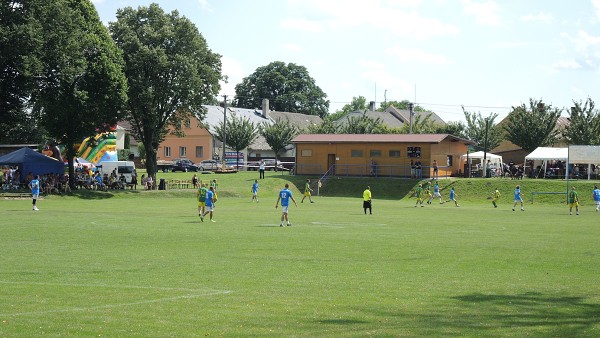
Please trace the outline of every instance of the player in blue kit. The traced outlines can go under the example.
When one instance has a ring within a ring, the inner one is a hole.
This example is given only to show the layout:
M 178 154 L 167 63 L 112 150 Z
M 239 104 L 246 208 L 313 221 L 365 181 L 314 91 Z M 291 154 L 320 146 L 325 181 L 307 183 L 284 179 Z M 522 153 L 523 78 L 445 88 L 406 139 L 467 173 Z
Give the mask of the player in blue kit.
M 206 211 L 205 211 L 202 216 L 202 220 L 208 213 L 210 216 L 210 221 L 212 222 L 216 222 L 213 218 L 213 214 L 215 198 L 215 191 L 213 186 L 212 185 L 206 193 L 205 200 L 205 207 Z
M 517 185 L 514 191 L 514 204 L 512 210 L 513 211 L 515 211 L 515 207 L 520 203 L 521 209 L 521 211 L 525 211 L 522 196 L 521 190 L 519 185 Z
M 255 200 L 258 204 L 258 191 L 259 187 L 258 180 L 255 180 L 255 181 L 252 186 L 251 191 L 253 195 L 251 201 L 251 202 Z
M 293 225 L 289 221 L 288 214 L 289 200 L 291 199 L 294 203 L 297 208 L 297 203 L 293 196 L 291 191 L 289 189 L 289 184 L 285 183 L 285 188 L 280 191 L 278 197 L 275 208 L 277 208 L 281 200 L 282 212 L 280 227 L 283 227 L 284 219 L 287 223 L 287 227 Z
M 37 174 L 34 179 L 30 181 L 29 186 L 31 190 L 32 196 L 33 211 L 40 211 L 37 207 L 37 199 L 39 198 L 40 188 L 39 176 Z
M 597 213 L 600 209 L 600 190 L 596 184 L 594 187 L 593 194 L 593 198 L 595 202 L 595 206 L 596 206 L 595 210 Z

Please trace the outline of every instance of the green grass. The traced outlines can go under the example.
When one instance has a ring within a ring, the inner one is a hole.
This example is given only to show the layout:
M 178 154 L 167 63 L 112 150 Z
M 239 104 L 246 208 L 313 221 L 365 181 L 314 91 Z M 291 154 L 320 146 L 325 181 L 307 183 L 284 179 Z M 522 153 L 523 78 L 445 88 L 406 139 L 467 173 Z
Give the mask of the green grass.
M 510 211 L 514 181 L 484 179 L 440 181 L 443 189 L 453 183 L 459 196 L 460 209 L 448 204 L 414 208 L 414 199 L 409 197 L 416 180 L 347 178 L 328 181 L 314 204 L 305 203 L 289 209 L 293 227 L 279 228 L 280 210 L 274 208 L 277 192 L 287 181 L 293 185 L 296 199 L 306 178 L 270 173 L 260 183 L 260 203 L 250 203 L 250 187 L 257 173 L 200 176 L 220 181 L 220 198 L 215 211 L 216 223 L 200 223 L 192 190 L 142 191 L 107 193 L 78 192 L 72 196 L 51 196 L 39 201 L 40 213 L 30 211 L 30 200 L 0 200 L 0 259 L 0 337 L 67 336 L 187 337 L 192 336 L 354 337 L 377 336 L 559 336 L 594 337 L 600 335 L 600 308 L 598 239 L 600 235 L 599 214 L 593 211 L 588 182 L 575 182 L 585 202 L 580 216 L 569 216 L 567 208 L 559 199 L 526 204 L 526 212 Z M 532 190 L 563 191 L 565 182 L 527 180 L 520 182 L 528 199 Z M 374 196 L 374 215 L 363 215 L 360 196 L 365 185 L 371 185 Z M 497 185 L 503 194 L 499 209 L 494 209 L 486 198 Z M 187 178 L 192 175 L 167 173 L 158 178 Z

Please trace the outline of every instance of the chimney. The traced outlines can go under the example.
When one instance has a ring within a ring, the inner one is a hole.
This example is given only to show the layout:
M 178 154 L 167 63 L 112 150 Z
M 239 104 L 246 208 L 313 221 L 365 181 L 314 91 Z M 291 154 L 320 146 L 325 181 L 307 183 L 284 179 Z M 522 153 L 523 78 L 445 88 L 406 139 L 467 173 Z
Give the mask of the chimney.
M 267 99 L 263 99 L 262 102 L 262 117 L 266 119 L 269 118 L 269 100 Z
M 373 111 L 377 110 L 375 108 L 375 101 L 370 101 L 369 104 L 369 111 Z

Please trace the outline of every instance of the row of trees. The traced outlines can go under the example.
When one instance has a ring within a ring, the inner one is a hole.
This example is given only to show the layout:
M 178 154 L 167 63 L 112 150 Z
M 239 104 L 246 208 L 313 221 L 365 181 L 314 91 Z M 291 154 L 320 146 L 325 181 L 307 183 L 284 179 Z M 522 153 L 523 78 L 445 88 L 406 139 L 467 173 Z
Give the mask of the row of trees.
M 201 104 L 214 103 L 221 79 L 221 56 L 212 52 L 195 26 L 176 11 L 167 14 L 156 4 L 136 9 L 130 7 L 118 10 L 116 22 L 110 23 L 108 29 L 102 24 L 90 0 L 11 0 L 0 2 L 0 102 L 2 141 L 40 142 L 40 135 L 49 137 L 65 146 L 72 180 L 74 176 L 72 162 L 75 155 L 75 145 L 85 138 L 113 128 L 118 120 L 127 119 L 132 126 L 132 134 L 144 144 L 149 175 L 156 174 L 156 152 L 159 144 L 163 141 L 169 127 L 174 127 L 177 133 L 181 121 L 193 117 L 201 119 L 205 113 Z
M 156 4 L 136 9 L 130 7 L 118 10 L 116 22 L 110 23 L 108 28 L 102 24 L 90 0 L 9 0 L 0 3 L 0 125 L 0 142 L 39 143 L 47 136 L 64 145 L 70 164 L 75 156 L 75 145 L 84 138 L 112 128 L 121 119 L 131 122 L 133 135 L 143 146 L 149 175 L 156 174 L 156 150 L 171 127 L 175 134 L 182 135 L 182 122 L 192 118 L 203 119 L 205 113 L 202 104 L 215 104 L 220 80 L 227 80 L 221 73 L 221 57 L 209 49 L 206 42 L 193 23 L 175 11 L 167 14 Z M 436 124 L 425 109 L 416 105 L 417 116 L 412 127 L 414 133 L 447 133 L 476 141 L 478 149 L 492 150 L 505 138 L 526 150 L 553 143 L 562 138 L 566 143 L 587 144 L 600 144 L 600 118 L 593 101 L 575 102 L 569 113 L 570 124 L 560 131 L 554 128 L 562 110 L 531 98 L 529 104 L 513 107 L 505 123 L 498 125 L 496 113 L 484 118 L 480 113 L 464 111 L 466 123 L 454 122 L 444 125 Z M 320 115 L 324 123 L 302 132 L 319 133 L 408 133 L 409 126 L 391 128 L 364 115 L 350 118 L 346 124 L 340 125 L 334 122 L 349 112 L 368 109 L 365 97 L 357 97 L 335 114 L 327 115 L 329 101 L 305 68 L 291 63 L 273 62 L 258 69 L 236 86 L 236 96 L 232 104 L 244 108 L 257 108 L 264 97 L 270 99 L 271 108 L 275 110 Z M 234 123 L 244 124 L 243 120 L 231 119 L 232 126 L 222 126 L 228 135 L 228 145 L 237 150 L 260 132 L 278 154 L 300 130 L 280 121 L 270 126 L 254 126 L 254 132 L 236 136 L 246 129 Z M 409 100 L 381 103 L 380 111 L 392 105 L 400 109 L 408 109 Z
M 414 108 L 416 112 L 422 112 L 413 120 L 413 133 L 421 134 L 426 133 L 447 133 L 476 142 L 475 150 L 484 150 L 489 151 L 497 147 L 505 139 L 526 150 L 531 151 L 540 146 L 547 146 L 562 142 L 569 144 L 587 144 L 596 145 L 600 144 L 600 113 L 595 108 L 594 101 L 589 97 L 585 102 L 573 102 L 573 106 L 569 111 L 568 123 L 562 129 L 557 127 L 557 122 L 563 110 L 539 100 L 529 99 L 529 103 L 513 107 L 504 123 L 497 121 L 498 114 L 493 113 L 485 117 L 479 112 L 473 112 L 463 109 L 466 123 L 460 122 L 452 122 L 445 124 L 436 123 L 430 116 L 430 112 L 418 106 Z M 334 114 L 325 117 L 322 124 L 309 127 L 307 132 L 330 134 L 409 133 L 409 125 L 405 124 L 400 128 L 391 128 L 385 125 L 381 119 L 372 119 L 365 114 L 355 117 L 348 117 L 346 123 L 335 123 L 351 112 L 368 110 L 365 97 L 353 97 L 353 101 Z M 391 105 L 399 109 L 408 110 L 409 101 L 393 101 L 381 104 L 377 111 L 383 111 Z

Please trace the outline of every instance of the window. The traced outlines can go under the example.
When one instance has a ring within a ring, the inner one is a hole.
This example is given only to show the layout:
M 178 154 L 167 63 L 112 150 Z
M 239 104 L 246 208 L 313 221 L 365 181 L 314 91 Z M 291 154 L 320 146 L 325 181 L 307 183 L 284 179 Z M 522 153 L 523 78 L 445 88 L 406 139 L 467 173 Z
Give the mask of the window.
M 421 156 L 421 147 L 407 147 L 407 156 L 410 158 L 420 158 Z
M 186 157 L 186 152 L 187 154 L 186 148 L 187 147 L 181 146 L 179 148 L 179 156 L 182 157 Z
M 370 150 L 370 157 L 381 157 L 382 155 L 382 154 L 381 150 Z
M 312 155 L 312 150 L 310 149 L 303 149 L 301 153 L 301 156 L 304 157 L 311 157 Z
M 351 150 L 351 157 L 363 157 L 363 151 L 361 150 Z
M 203 156 L 203 146 L 196 146 L 196 158 L 202 158 Z
M 171 157 L 171 148 L 169 146 L 165 146 L 164 149 L 164 156 L 167 157 Z
M 191 127 L 191 123 L 190 119 L 187 119 L 184 124 L 185 126 L 185 128 L 190 129 Z
M 452 167 L 453 165 L 453 159 L 452 155 L 447 155 L 447 166 Z
M 389 153 L 389 157 L 394 157 L 398 158 L 402 155 L 399 154 L 401 154 L 400 150 L 390 150 Z

